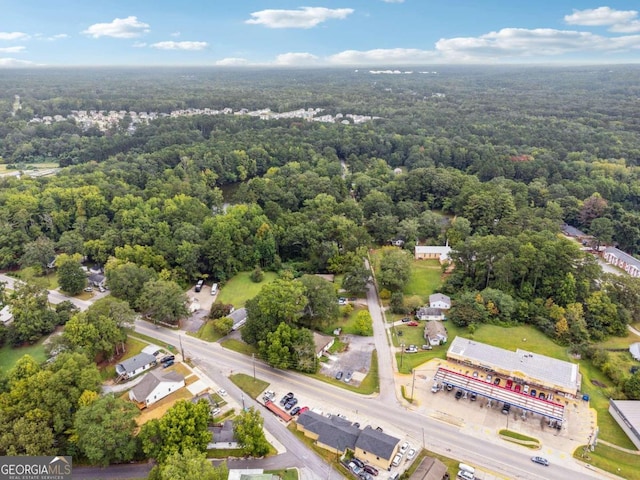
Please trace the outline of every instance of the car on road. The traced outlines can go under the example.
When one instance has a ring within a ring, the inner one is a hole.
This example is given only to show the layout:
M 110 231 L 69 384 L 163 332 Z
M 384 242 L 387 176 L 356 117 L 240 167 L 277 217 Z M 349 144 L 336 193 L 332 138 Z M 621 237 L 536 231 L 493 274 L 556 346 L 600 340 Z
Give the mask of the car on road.
M 535 463 L 537 463 L 541 465 L 548 466 L 549 466 L 549 462 L 546 458 L 538 456 L 535 456 L 530 459 Z
M 227 394 L 226 390 L 221 388 L 222 389 L 219 389 L 217 393 L 221 396 L 226 396 Z
M 407 326 L 415 327 L 419 325 L 420 324 L 416 321 L 411 321 L 407 323 Z
M 408 461 L 412 460 L 415 456 L 417 452 L 414 448 L 409 449 L 409 450 L 407 454 L 406 460 Z
M 462 397 L 463 393 L 462 390 L 457 390 L 455 395 L 455 399 L 458 400 Z
M 406 323 L 411 322 L 411 318 L 409 317 L 405 317 L 401 319 L 402 324 L 403 323 Z
M 351 381 L 353 373 L 351 372 L 347 372 L 344 378 L 344 382 L 347 383 L 349 383 Z
M 377 476 L 379 473 L 379 471 L 374 467 L 370 465 L 365 465 L 364 467 L 364 471 L 371 475 Z
M 395 455 L 392 462 L 392 466 L 399 466 L 402 459 L 402 454 L 399 453 Z
M 343 372 L 342 371 L 338 371 L 335 376 L 336 381 L 337 380 L 341 380 L 343 376 Z
M 399 453 L 404 454 L 407 450 L 409 447 L 409 446 L 408 442 L 404 442 L 400 447 L 399 449 Z

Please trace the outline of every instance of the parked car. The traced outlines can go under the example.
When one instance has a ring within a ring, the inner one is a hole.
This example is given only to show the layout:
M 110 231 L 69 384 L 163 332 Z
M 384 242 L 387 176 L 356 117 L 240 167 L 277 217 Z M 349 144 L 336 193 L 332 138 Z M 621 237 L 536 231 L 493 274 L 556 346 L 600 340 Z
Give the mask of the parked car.
M 406 323 L 411 322 L 411 318 L 409 317 L 405 317 L 401 319 L 402 324 L 403 323 Z
M 344 378 L 344 382 L 347 383 L 349 383 L 351 381 L 352 377 L 352 372 L 347 372 Z
M 377 476 L 379 473 L 379 471 L 374 467 L 370 465 L 365 465 L 363 470 L 371 475 Z
M 493 377 L 491 376 L 493 375 L 489 374 L 486 377 L 486 381 L 489 382 L 491 382 Z
M 472 375 L 475 379 L 476 378 L 478 377 L 478 371 L 474 371 Z
M 462 390 L 457 390 L 455 395 L 455 399 L 458 400 L 462 397 L 463 393 Z
M 519 393 L 521 390 L 521 386 L 520 384 L 516 384 L 514 390 L 515 392 Z
M 294 397 L 293 397 L 289 399 L 285 405 L 285 410 L 289 410 L 293 408 L 298 403 L 298 399 L 297 399 Z
M 501 380 L 499 379 L 501 378 L 496 378 L 493 383 L 497 386 L 500 385 Z
M 399 453 L 404 454 L 407 450 L 409 447 L 409 446 L 408 442 L 404 442 L 400 447 L 399 449 Z
M 268 390 L 266 391 L 265 392 L 263 398 L 266 399 L 272 400 L 276 395 L 274 391 Z
M 426 344 L 421 346 L 422 350 L 432 350 L 433 347 L 431 346 L 432 345 Z
M 471 393 L 470 396 L 470 401 L 476 401 L 477 399 L 477 394 L 475 393 Z
M 98 291 L 102 293 L 106 292 L 106 289 L 102 286 L 101 285 L 97 288 L 100 290 Z
M 211 415 L 214 417 L 220 414 L 221 410 L 220 408 L 215 408 L 211 411 Z
M 87 292 L 92 292 L 93 290 L 93 288 L 91 287 L 88 287 L 84 288 L 84 291 Z
M 440 387 L 438 383 L 437 382 L 432 385 L 431 390 L 432 393 L 437 393 L 440 389 Z
M 447 391 L 451 391 L 453 389 L 453 385 L 449 384 L 446 384 L 446 387 Z
M 513 381 L 511 380 L 507 380 L 506 384 L 506 388 L 508 389 L 512 389 L 513 383 Z
M 392 462 L 392 466 L 399 466 L 402 459 L 402 455 L 399 453 L 395 455 L 394 458 Z
M 217 393 L 221 396 L 226 396 L 227 394 L 226 390 L 221 388 L 220 388 Z
M 373 480 L 373 476 L 365 470 L 363 468 L 363 471 L 359 474 L 359 478 L 362 480 Z
M 301 409 L 301 407 L 297 406 L 293 408 L 290 413 L 292 415 L 298 415 Z
M 415 456 L 417 452 L 416 450 L 412 448 L 411 450 L 410 448 L 407 454 L 406 460 L 408 461 L 412 460 Z
M 539 392 L 539 399 L 545 400 L 546 398 L 544 392 Z
M 507 415 L 509 414 L 511 405 L 505 403 L 503 407 L 502 412 L 503 414 Z
M 211 294 L 212 296 L 217 294 L 218 292 L 218 285 L 217 283 L 213 283 L 211 287 Z
M 343 376 L 343 372 L 342 371 L 338 371 L 335 376 L 336 380 L 341 380 Z
M 523 389 L 523 393 L 528 395 L 530 388 L 528 385 L 524 385 Z
M 353 463 L 360 468 L 364 468 L 365 466 L 364 462 L 359 459 L 354 457 L 351 461 Z
M 167 368 L 173 365 L 174 365 L 174 360 L 168 360 L 170 361 L 162 362 L 162 366 L 163 368 Z
M 347 298 L 343 297 L 340 297 L 338 300 L 338 304 L 342 306 L 347 304 L 348 302 Z
M 530 459 L 535 463 L 537 463 L 545 466 L 549 466 L 549 462 L 546 458 L 538 456 L 535 456 Z
M 205 280 L 201 279 L 197 281 L 195 288 L 195 292 L 199 292 L 201 291 L 203 286 L 204 286 L 204 281 Z
M 537 391 L 535 389 L 531 389 L 530 394 L 531 396 L 535 398 L 537 394 Z
M 420 324 L 416 321 L 411 321 L 407 323 L 408 326 L 415 327 L 419 325 Z
M 167 355 L 161 359 L 161 363 L 165 363 L 171 361 L 171 362 L 175 361 L 175 356 L 173 355 Z

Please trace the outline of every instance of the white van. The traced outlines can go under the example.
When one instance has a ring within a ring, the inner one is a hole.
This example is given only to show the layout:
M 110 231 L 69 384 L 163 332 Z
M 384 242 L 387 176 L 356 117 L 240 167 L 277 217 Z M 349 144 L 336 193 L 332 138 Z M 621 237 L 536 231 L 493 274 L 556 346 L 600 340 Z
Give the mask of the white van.
M 466 464 L 462 463 L 460 463 L 458 467 L 459 469 L 459 470 L 467 472 L 473 475 L 475 474 L 475 468 Z
M 218 292 L 218 285 L 217 283 L 213 283 L 211 287 L 211 294 L 212 296 L 217 294 Z

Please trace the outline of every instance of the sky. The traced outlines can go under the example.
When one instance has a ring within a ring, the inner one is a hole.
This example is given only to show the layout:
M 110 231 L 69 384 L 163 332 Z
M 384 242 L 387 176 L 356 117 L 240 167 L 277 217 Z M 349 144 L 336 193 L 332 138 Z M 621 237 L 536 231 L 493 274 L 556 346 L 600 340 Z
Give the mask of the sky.
M 627 0 L 603 2 L 552 0 L 299 0 L 173 0 L 3 0 L 0 4 L 0 67 L 69 66 L 253 66 L 382 67 L 448 64 L 567 64 L 640 63 L 640 3 Z

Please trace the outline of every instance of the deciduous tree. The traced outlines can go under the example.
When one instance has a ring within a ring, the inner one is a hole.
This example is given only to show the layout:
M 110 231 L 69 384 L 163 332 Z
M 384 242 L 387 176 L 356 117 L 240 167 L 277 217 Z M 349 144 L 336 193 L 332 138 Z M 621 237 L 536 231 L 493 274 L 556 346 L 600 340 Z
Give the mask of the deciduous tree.
M 268 453 L 270 448 L 264 434 L 263 425 L 264 421 L 258 411 L 253 407 L 240 413 L 234 420 L 233 428 L 234 430 L 234 435 L 243 449 L 244 453 L 249 456 L 260 457 Z

